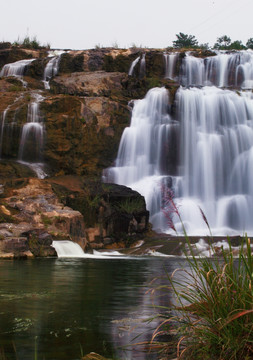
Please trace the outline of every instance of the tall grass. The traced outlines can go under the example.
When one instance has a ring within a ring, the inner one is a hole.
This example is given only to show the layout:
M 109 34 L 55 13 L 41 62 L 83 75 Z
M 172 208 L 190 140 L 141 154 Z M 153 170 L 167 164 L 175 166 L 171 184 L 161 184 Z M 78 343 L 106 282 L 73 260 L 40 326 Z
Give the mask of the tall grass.
M 173 293 L 175 304 L 162 313 L 163 321 L 154 332 L 150 346 L 160 351 L 164 359 L 205 360 L 246 360 L 253 359 L 253 258 L 250 240 L 246 235 L 243 239 L 236 255 L 228 237 L 229 250 L 221 250 L 221 256 L 214 258 L 200 258 L 194 255 L 194 251 L 186 234 L 187 247 L 191 252 L 185 253 L 187 268 L 178 269 L 171 274 L 166 274 L 168 285 L 166 290 Z M 171 221 L 170 212 L 179 213 L 173 199 L 168 211 L 169 222 Z M 209 228 L 207 220 L 200 209 L 203 218 Z M 210 243 L 211 250 L 215 251 Z M 167 193 L 166 197 L 169 202 Z
M 168 277 L 170 287 L 173 291 L 177 301 L 162 324 L 157 328 L 153 336 L 152 343 L 160 335 L 171 335 L 174 328 L 173 341 L 160 343 L 160 349 L 164 354 L 176 350 L 177 359 L 199 359 L 240 360 L 253 359 L 253 291 L 252 287 L 253 271 L 253 259 L 251 251 L 250 240 L 245 238 L 241 246 L 238 257 L 234 256 L 231 246 L 229 252 L 222 251 L 221 259 L 186 257 L 188 268 L 178 270 Z M 180 271 L 180 280 L 176 277 Z

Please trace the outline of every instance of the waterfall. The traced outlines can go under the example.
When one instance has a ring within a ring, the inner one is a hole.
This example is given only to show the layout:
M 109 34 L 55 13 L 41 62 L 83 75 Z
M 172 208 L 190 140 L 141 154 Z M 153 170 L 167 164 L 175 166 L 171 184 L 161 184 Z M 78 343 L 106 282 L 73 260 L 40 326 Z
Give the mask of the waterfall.
M 172 80 L 176 80 L 177 77 L 175 76 L 176 70 L 176 65 L 178 58 L 178 53 L 172 53 L 170 54 L 164 54 L 165 68 L 165 78 L 168 79 Z
M 145 52 L 142 56 L 140 63 L 140 72 L 139 77 L 141 78 L 145 77 L 146 71 L 146 67 Z
M 129 76 L 134 76 L 135 67 L 140 60 L 139 73 L 139 78 L 141 78 L 145 77 L 146 71 L 146 66 L 145 53 L 143 53 L 141 57 L 139 56 L 132 62 L 128 73 Z
M 204 59 L 195 57 L 188 52 L 183 60 L 181 72 L 181 84 L 185 86 L 197 86 L 214 85 L 218 87 L 241 87 L 245 89 L 249 89 L 253 88 L 253 51 L 251 50 L 236 52 L 232 53 L 218 52 L 216 56 L 212 56 Z
M 154 230 L 175 234 L 171 229 L 166 212 L 166 190 L 171 189 L 174 196 L 174 203 L 178 205 L 181 221 L 175 213 L 169 215 L 178 234 L 183 234 L 181 219 L 189 235 L 210 235 L 203 216 L 204 213 L 214 235 L 253 234 L 253 223 L 251 217 L 253 209 L 253 93 L 244 89 L 251 89 L 253 85 L 253 51 L 241 51 L 232 53 L 222 52 L 204 59 L 187 54 L 182 64 L 180 75 L 181 86 L 176 93 L 175 104 L 175 118 L 171 117 L 167 90 L 163 88 L 156 88 L 149 91 L 144 99 L 135 101 L 130 126 L 123 131 L 115 166 L 104 172 L 104 180 L 126 185 L 138 191 L 145 197 Z M 230 88 L 241 86 L 241 90 L 234 91 Z M 167 71 L 166 76 L 171 77 Z
M 234 92 L 213 87 L 205 87 L 201 89 L 194 88 L 188 89 L 180 88 L 177 94 L 178 114 L 181 125 L 181 157 L 180 161 L 181 175 L 183 177 L 181 191 L 176 190 L 175 194 L 179 199 L 182 210 L 182 219 L 188 223 L 188 233 L 201 233 L 199 216 L 192 215 L 198 213 L 198 205 L 204 212 L 210 225 L 217 234 L 223 234 L 232 229 L 239 231 L 252 231 L 253 227 L 250 214 L 253 210 L 253 189 L 250 178 L 250 170 L 253 165 L 253 99 L 248 96 L 252 93 L 239 95 Z
M 80 245 L 74 242 L 66 240 L 61 240 L 63 241 L 53 241 L 52 245 L 55 249 L 59 258 L 70 257 L 78 257 L 76 258 L 84 257 L 84 253 L 82 247 L 81 249 Z
M 139 61 L 140 60 L 140 56 L 138 56 L 131 64 L 128 74 L 129 76 L 133 76 L 134 70 L 136 65 Z
M 23 125 L 19 147 L 18 160 L 32 168 L 36 173 L 39 178 L 44 178 L 46 175 L 42 169 L 43 168 L 42 157 L 42 153 L 44 142 L 44 127 L 39 110 L 39 103 L 44 99 L 41 95 L 36 93 L 37 94 L 33 94 L 35 100 L 28 105 L 27 123 Z
M 168 165 L 165 160 L 167 156 L 173 159 L 172 153 L 175 152 L 175 140 L 178 134 L 179 126 L 178 122 L 171 119 L 168 113 L 169 103 L 168 91 L 164 88 L 154 88 L 149 91 L 144 99 L 135 101 L 130 127 L 127 127 L 124 131 L 121 140 L 115 167 L 108 169 L 105 176 L 105 181 L 113 182 L 128 186 L 138 191 L 145 196 L 147 206 L 151 213 L 151 221 L 156 224 L 156 227 L 162 227 L 164 220 L 161 211 L 162 202 L 161 189 L 163 185 L 171 182 L 174 176 L 168 176 Z M 173 171 L 174 164 L 170 164 L 169 170 Z M 177 181 L 175 177 L 174 181 Z
M 80 245 L 74 242 L 67 240 L 60 240 L 56 241 L 52 241 L 52 246 L 55 248 L 58 258 L 75 258 L 96 259 L 129 259 L 129 256 L 125 256 L 120 253 L 116 251 L 99 252 L 94 250 L 92 254 L 84 252 Z
M 24 74 L 26 68 L 29 64 L 35 60 L 36 59 L 24 59 L 26 60 L 21 60 L 13 63 L 5 64 L 2 69 L 0 73 L 0 77 L 7 77 L 11 76 L 22 77 Z
M 61 54 L 65 52 L 63 51 L 58 51 L 56 56 L 54 56 L 55 52 L 52 53 L 52 57 L 53 56 L 48 62 L 45 67 L 43 76 L 43 80 L 45 89 L 50 89 L 49 80 L 53 77 L 57 75 L 59 70 L 59 65 L 61 57 Z
M 3 111 L 2 116 L 1 126 L 0 141 L 0 159 L 2 158 L 2 154 L 3 142 L 3 136 L 5 128 L 5 123 L 6 115 L 8 111 L 8 107 L 7 109 Z

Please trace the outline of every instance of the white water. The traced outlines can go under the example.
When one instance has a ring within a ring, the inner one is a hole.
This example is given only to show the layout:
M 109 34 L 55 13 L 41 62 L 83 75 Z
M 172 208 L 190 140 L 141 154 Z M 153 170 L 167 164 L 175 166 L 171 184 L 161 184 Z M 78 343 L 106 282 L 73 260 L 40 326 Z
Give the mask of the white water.
M 3 142 L 3 136 L 5 127 L 5 123 L 6 115 L 8 111 L 8 107 L 7 109 L 3 111 L 2 115 L 1 126 L 0 141 L 0 159 L 2 158 L 2 154 Z
M 64 51 L 56 52 L 58 53 L 52 52 L 54 53 L 50 54 L 52 57 L 48 62 L 45 67 L 43 77 L 43 81 L 45 89 L 50 89 L 49 80 L 53 77 L 57 75 L 59 70 L 59 65 L 62 53 L 64 53 Z
M 125 256 L 120 253 L 117 251 L 109 251 L 105 252 L 93 251 L 93 254 L 85 253 L 79 244 L 76 243 L 68 240 L 62 240 L 60 241 L 53 241 L 52 245 L 55 249 L 59 258 L 77 258 L 98 259 L 127 259 L 131 258 L 129 256 Z
M 247 50 L 232 53 L 220 52 L 215 56 L 212 56 L 204 59 L 192 56 L 188 53 L 183 61 L 181 79 L 182 86 L 197 86 L 214 85 L 218 87 L 241 87 L 244 89 L 253 89 L 253 50 Z
M 252 219 L 253 207 L 253 99 L 251 91 L 239 92 L 219 88 L 226 86 L 239 86 L 239 71 L 244 75 L 240 77 L 241 86 L 250 85 L 253 78 L 250 68 L 253 55 L 252 51 L 229 54 L 218 54 L 215 58 L 201 59 L 188 55 L 181 70 L 182 80 L 187 86 L 191 84 L 202 85 L 207 82 L 210 86 L 200 88 L 180 88 L 176 95 L 176 120 L 169 116 L 169 102 L 167 90 L 158 88 L 150 90 L 143 100 L 135 101 L 130 128 L 126 128 L 122 136 L 115 167 L 105 171 L 105 181 L 126 185 L 140 192 L 145 197 L 154 229 L 175 234 L 168 226 L 168 220 L 161 209 L 165 208 L 167 215 L 170 210 L 164 206 L 166 189 L 172 189 L 175 195 L 175 202 L 179 208 L 180 215 L 188 235 L 211 235 L 199 209 L 203 210 L 214 235 L 229 235 L 246 233 L 253 234 L 253 223 Z M 183 232 L 181 220 L 174 213 L 173 222 L 179 235 Z M 219 87 L 212 86 L 211 78 Z M 231 68 L 236 76 L 232 79 Z M 214 74 L 214 63 L 217 68 Z
M 139 61 L 140 61 L 139 70 L 139 78 L 141 78 L 145 77 L 146 71 L 146 66 L 145 53 L 143 53 L 142 56 L 138 56 L 131 64 L 128 74 L 130 76 L 134 76 L 134 74 L 135 68 Z
M 32 169 L 36 174 L 40 178 L 45 178 L 47 175 L 44 170 L 44 165 L 42 161 L 42 154 L 44 143 L 44 125 L 40 114 L 39 107 L 39 103 L 44 99 L 39 93 L 33 94 L 34 100 L 28 106 L 27 123 L 23 125 L 19 147 L 18 160 L 19 162 L 24 164 Z
M 24 86 L 26 86 L 26 82 L 22 81 L 22 80 L 26 67 L 30 65 L 30 63 L 34 61 L 36 59 L 24 59 L 26 60 L 21 60 L 13 63 L 5 64 L 2 69 L 0 73 L 0 77 L 7 77 L 14 76 L 20 78 L 20 79 L 23 83 Z
M 129 76 L 133 76 L 134 70 L 134 69 L 136 65 L 139 61 L 140 60 L 140 56 L 138 56 L 132 63 L 129 70 L 128 74 Z
M 139 77 L 141 78 L 145 77 L 146 71 L 146 65 L 145 54 L 146 53 L 142 54 L 142 57 L 140 63 L 140 73 Z
M 164 54 L 165 68 L 165 78 L 167 79 L 176 80 L 177 78 L 176 74 L 175 76 L 176 70 L 176 65 L 178 58 L 178 53 L 171 53 L 169 54 Z

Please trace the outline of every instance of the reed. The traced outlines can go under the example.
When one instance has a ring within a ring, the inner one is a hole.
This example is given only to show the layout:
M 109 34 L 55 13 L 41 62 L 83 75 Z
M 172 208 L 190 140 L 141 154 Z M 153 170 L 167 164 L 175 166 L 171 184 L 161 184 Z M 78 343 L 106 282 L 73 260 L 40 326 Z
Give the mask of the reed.
M 151 342 L 151 349 L 154 345 L 164 355 L 169 354 L 178 359 L 195 359 L 208 360 L 212 359 L 227 360 L 245 360 L 253 359 L 253 290 L 252 286 L 253 274 L 253 259 L 250 241 L 246 235 L 240 247 L 239 254 L 234 255 L 229 238 L 229 252 L 222 251 L 221 258 L 197 258 L 192 251 L 190 256 L 186 255 L 188 267 L 184 269 L 178 269 L 171 275 L 167 274 L 168 290 L 174 292 L 176 303 L 162 315 L 164 319 L 154 332 Z M 161 337 L 170 340 L 159 341 Z

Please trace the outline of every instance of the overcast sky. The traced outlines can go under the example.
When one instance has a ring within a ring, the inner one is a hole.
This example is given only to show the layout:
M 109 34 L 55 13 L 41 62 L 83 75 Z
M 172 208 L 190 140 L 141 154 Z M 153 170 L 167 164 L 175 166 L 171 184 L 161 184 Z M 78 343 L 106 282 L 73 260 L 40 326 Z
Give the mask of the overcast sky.
M 179 32 L 196 36 L 199 43 L 208 43 L 212 46 L 218 37 L 225 35 L 231 36 L 232 41 L 240 40 L 245 44 L 249 38 L 253 37 L 253 0 L 109 0 L 43 0 L 39 1 L 29 0 L 2 0 L 1 4 L 0 41 L 14 41 L 19 38 L 23 39 L 27 34 L 31 37 L 35 36 L 43 44 L 50 43 L 51 48 L 72 49 L 84 49 L 93 48 L 97 45 L 104 46 L 112 46 L 116 44 L 120 47 L 128 47 L 133 45 L 160 48 L 171 46 Z

